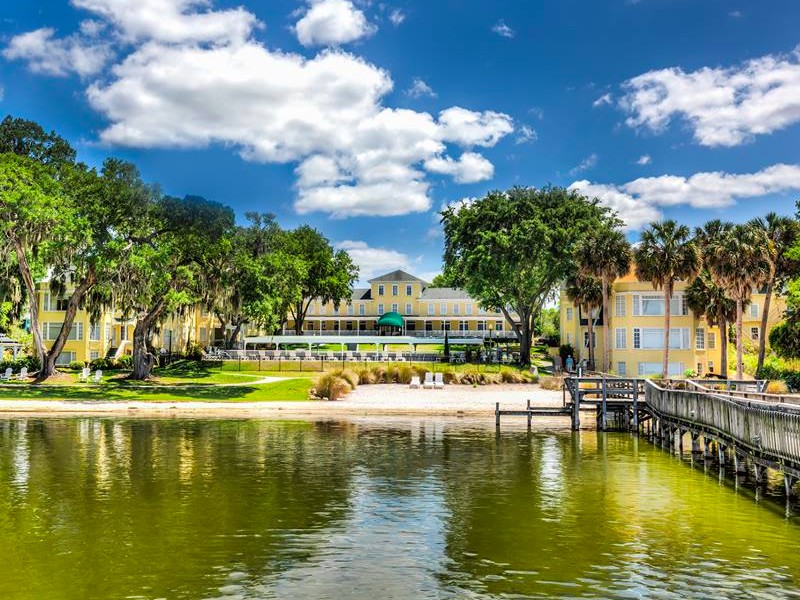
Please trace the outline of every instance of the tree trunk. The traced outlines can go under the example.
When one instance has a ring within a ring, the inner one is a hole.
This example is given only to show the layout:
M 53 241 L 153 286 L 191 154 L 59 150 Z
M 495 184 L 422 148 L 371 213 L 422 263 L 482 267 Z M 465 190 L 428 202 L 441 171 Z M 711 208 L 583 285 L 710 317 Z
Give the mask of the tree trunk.
M 164 307 L 165 303 L 164 298 L 161 298 L 151 310 L 144 316 L 137 319 L 133 336 L 133 371 L 130 378 L 137 380 L 145 380 L 149 378 L 156 361 L 156 357 L 152 353 L 148 351 L 148 335 Z
M 672 283 L 665 285 L 664 300 L 665 298 L 665 321 L 664 342 L 663 365 L 663 376 L 665 379 L 669 378 L 669 363 L 670 341 L 671 315 Z
M 743 379 L 743 308 L 743 301 L 737 298 L 736 303 L 736 376 L 737 380 Z
M 764 304 L 762 308 L 762 314 L 760 327 L 759 338 L 758 358 L 756 376 L 758 377 L 763 367 L 765 359 L 766 343 L 768 320 L 769 311 L 771 303 L 771 299 L 773 291 L 774 279 L 770 279 L 767 286 Z
M 74 323 L 75 316 L 80 303 L 96 282 L 96 277 L 94 269 L 90 269 L 86 276 L 75 289 L 69 299 L 64 318 L 59 332 L 49 351 L 45 355 L 45 359 L 35 381 L 39 382 L 43 381 L 57 372 L 56 365 L 56 361 L 62 352 Z
M 721 334 L 721 366 L 720 364 L 721 373 L 726 380 L 728 377 L 728 322 L 724 317 L 720 319 L 719 325 Z
M 232 331 L 227 344 L 228 348 L 232 348 L 236 342 L 239 334 L 241 330 L 242 322 L 240 320 Z
M 521 319 L 521 324 L 519 336 L 520 342 L 520 363 L 523 365 L 529 365 L 531 361 L 531 348 L 532 330 L 530 320 L 530 316 L 526 316 Z
M 610 351 L 609 299 L 608 296 L 608 283 L 604 277 L 602 281 L 603 309 L 602 307 L 604 341 L 603 348 L 603 373 L 609 373 Z
M 41 366 L 44 366 L 46 358 L 46 351 L 43 343 L 39 320 L 39 312 L 38 291 L 33 280 L 25 252 L 19 240 L 15 238 L 13 241 L 17 258 L 19 271 L 25 285 L 29 298 L 29 304 L 31 320 L 30 325 L 35 347 Z
M 590 370 L 595 370 L 595 353 L 594 334 L 594 320 L 592 317 L 592 308 L 587 306 L 587 318 L 588 338 L 588 342 L 587 342 Z
M 227 321 L 218 313 L 215 314 L 220 324 L 220 328 L 222 332 L 223 338 L 223 343 L 226 350 L 230 348 L 227 341 L 228 337 L 226 333 L 226 329 Z
M 303 335 L 303 327 L 304 317 L 302 311 L 302 300 L 296 304 L 294 319 L 294 327 L 296 335 Z

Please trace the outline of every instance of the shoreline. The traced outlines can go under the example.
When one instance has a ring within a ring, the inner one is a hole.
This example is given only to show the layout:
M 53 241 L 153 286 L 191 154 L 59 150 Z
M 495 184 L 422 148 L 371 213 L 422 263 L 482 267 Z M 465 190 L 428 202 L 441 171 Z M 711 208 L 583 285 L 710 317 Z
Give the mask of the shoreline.
M 563 403 L 561 391 L 548 391 L 527 385 L 508 384 L 476 387 L 460 386 L 447 386 L 444 390 L 414 389 L 395 384 L 377 384 L 361 386 L 339 401 L 273 401 L 251 402 L 176 401 L 29 400 L 0 400 L 0 416 L 12 417 L 19 416 L 104 416 L 189 418 L 198 417 L 275 418 L 288 416 L 295 417 L 427 416 L 452 417 L 494 417 L 495 403 L 499 401 L 502 409 L 523 408 L 528 399 L 537 406 L 559 406 Z

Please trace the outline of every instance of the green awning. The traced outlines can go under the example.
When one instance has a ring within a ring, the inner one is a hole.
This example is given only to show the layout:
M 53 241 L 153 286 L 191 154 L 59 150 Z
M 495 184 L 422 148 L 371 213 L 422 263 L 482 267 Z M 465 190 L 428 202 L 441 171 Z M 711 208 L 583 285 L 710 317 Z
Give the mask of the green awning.
M 404 322 L 402 316 L 396 312 L 388 312 L 382 315 L 378 321 L 378 326 L 391 326 L 395 327 L 402 328 Z

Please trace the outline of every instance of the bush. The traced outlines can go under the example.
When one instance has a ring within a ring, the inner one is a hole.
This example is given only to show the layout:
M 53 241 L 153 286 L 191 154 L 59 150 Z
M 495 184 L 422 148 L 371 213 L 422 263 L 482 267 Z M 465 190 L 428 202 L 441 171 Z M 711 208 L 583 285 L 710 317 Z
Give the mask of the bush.
M 100 357 L 90 362 L 90 368 L 96 370 L 109 370 L 114 367 L 114 363 L 113 359 L 105 357 Z
M 358 384 L 375 384 L 375 377 L 371 369 L 367 367 L 364 368 L 358 369 L 357 373 L 358 377 Z
M 358 386 L 359 382 L 359 375 L 350 369 L 346 369 L 340 372 L 340 376 L 347 381 L 351 388 L 354 389 Z
M 783 322 L 773 327 L 770 332 L 769 337 L 770 345 L 777 355 L 783 358 L 800 358 L 800 322 L 794 323 Z
M 77 361 L 73 361 L 68 364 L 67 369 L 74 371 L 79 371 L 83 369 L 84 367 L 84 363 L 82 362 Z
M 40 364 L 38 357 L 30 356 L 25 356 L 14 360 L 6 360 L 0 361 L 0 370 L 4 372 L 9 366 L 15 372 L 20 371 L 24 366 L 31 372 L 40 370 Z
M 786 383 L 783 381 L 777 380 L 779 381 L 770 381 L 767 385 L 766 390 L 765 390 L 767 394 L 784 395 L 789 393 L 789 389 Z
M 196 342 L 191 342 L 188 346 L 186 350 L 183 355 L 186 359 L 198 361 L 203 359 L 204 353 L 204 349 L 202 345 Z
M 771 381 L 780 381 L 784 382 L 791 392 L 800 392 L 800 369 L 796 369 L 791 367 L 783 366 L 777 361 L 771 360 L 766 363 L 759 374 L 759 378 L 763 379 L 767 379 Z
M 345 378 L 345 373 L 342 371 L 331 371 L 320 376 L 317 380 L 314 386 L 309 392 L 311 399 L 320 399 L 334 401 L 339 399 L 354 389 L 354 387 L 349 380 Z
M 542 377 L 539 382 L 542 389 L 547 390 L 560 390 L 562 386 L 563 382 L 561 378 L 557 377 Z
M 120 369 L 132 369 L 133 361 L 132 356 L 124 355 L 113 361 L 112 367 Z

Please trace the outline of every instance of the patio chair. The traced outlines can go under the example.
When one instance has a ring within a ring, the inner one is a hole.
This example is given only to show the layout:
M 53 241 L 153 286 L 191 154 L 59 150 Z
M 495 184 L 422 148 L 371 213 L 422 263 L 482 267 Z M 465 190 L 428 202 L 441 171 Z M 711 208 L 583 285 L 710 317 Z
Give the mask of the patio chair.
M 0 380 L 4 381 L 8 381 L 12 379 L 13 377 L 13 371 L 11 367 L 7 368 L 3 374 L 0 374 Z
M 20 372 L 17 377 L 19 381 L 26 380 L 28 376 L 28 368 L 23 366 Z
M 426 389 L 430 389 L 434 388 L 434 380 L 433 373 L 429 372 L 426 372 L 424 382 L 422 387 Z
M 85 382 L 89 380 L 91 372 L 91 369 L 88 367 L 84 367 L 82 370 L 81 374 L 79 376 L 79 381 L 81 382 Z
M 419 376 L 412 376 L 409 386 L 410 388 L 414 389 L 418 389 L 420 386 L 420 380 Z
M 92 383 L 98 384 L 100 383 L 102 379 L 103 371 L 98 369 L 95 372 L 94 378 L 92 379 Z
M 434 388 L 437 389 L 443 389 L 445 384 L 444 385 L 443 373 L 437 373 L 439 372 L 435 373 L 434 384 Z

